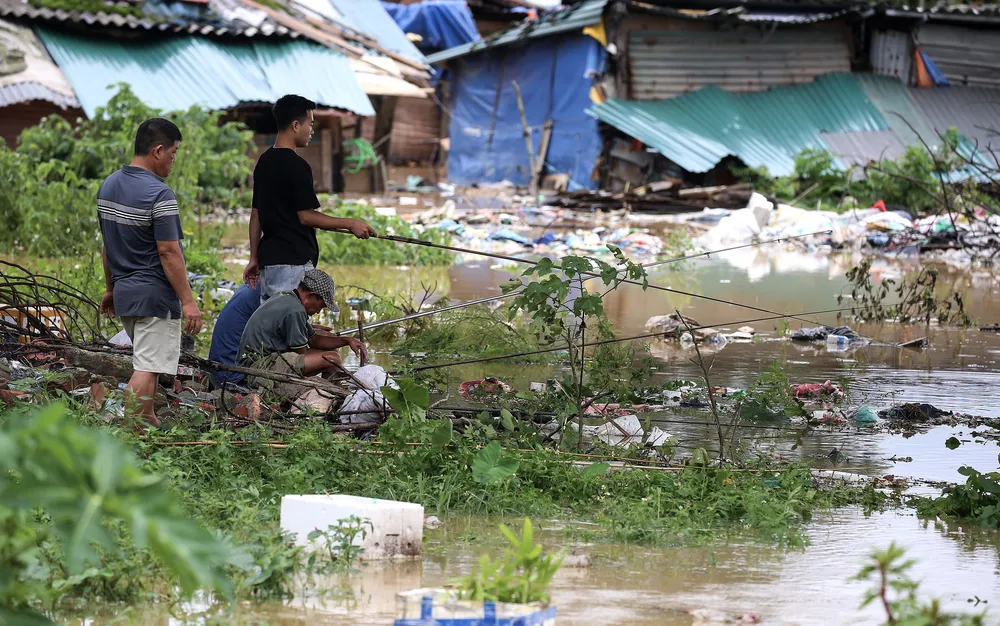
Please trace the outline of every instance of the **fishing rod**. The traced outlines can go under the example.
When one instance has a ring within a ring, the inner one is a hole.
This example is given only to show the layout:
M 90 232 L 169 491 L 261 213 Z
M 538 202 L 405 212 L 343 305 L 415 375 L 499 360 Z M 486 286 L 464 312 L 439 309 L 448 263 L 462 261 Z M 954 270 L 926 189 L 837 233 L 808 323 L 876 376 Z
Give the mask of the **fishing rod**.
M 513 354 L 485 357 L 454 362 L 428 365 L 415 367 L 410 370 L 415 372 L 464 365 L 474 364 L 555 352 L 570 349 L 568 345 L 553 347 Z M 728 322 L 720 324 L 692 326 L 683 327 L 687 332 L 717 326 L 730 326 L 782 319 L 797 319 L 790 314 Z M 583 344 L 582 348 L 593 347 L 659 337 L 663 337 L 664 331 L 650 333 Z M 800 315 L 816 315 L 848 311 L 852 310 L 850 307 L 798 313 Z M 879 305 L 879 308 L 897 306 L 899 303 L 888 305 Z
M 520 289 L 510 293 L 491 296 L 426 311 L 418 312 L 401 317 L 374 323 L 363 328 L 346 330 L 337 334 L 343 336 L 353 335 L 364 331 L 421 318 L 427 316 L 505 299 L 513 297 L 521 293 Z M 642 268 L 649 268 L 711 255 L 744 248 L 783 242 L 816 235 L 829 234 L 830 230 L 815 232 L 749 243 L 695 254 L 687 255 L 643 265 Z M 586 280 L 591 280 L 597 276 L 590 276 Z

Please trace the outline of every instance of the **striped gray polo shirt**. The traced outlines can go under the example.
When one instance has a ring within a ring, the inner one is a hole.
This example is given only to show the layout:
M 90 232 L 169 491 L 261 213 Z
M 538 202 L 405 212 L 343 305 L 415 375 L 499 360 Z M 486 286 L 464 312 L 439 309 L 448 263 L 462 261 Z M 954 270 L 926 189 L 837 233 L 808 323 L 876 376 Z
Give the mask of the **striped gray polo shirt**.
M 180 300 L 170 284 L 163 269 L 157 249 L 157 241 L 180 241 L 183 237 L 176 196 L 160 177 L 145 169 L 127 165 L 109 176 L 100 187 L 97 198 L 99 221 L 113 284 L 116 313 L 121 316 L 154 317 L 177 320 L 180 316 Z

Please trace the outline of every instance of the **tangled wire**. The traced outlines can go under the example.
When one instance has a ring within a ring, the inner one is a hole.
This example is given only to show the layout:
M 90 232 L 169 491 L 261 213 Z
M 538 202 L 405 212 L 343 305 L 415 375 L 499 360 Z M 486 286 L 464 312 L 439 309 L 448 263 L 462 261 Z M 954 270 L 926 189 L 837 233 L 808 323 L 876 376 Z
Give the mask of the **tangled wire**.
M 33 350 L 32 343 L 39 340 L 53 342 L 68 342 L 95 341 L 105 343 L 99 305 L 79 289 L 55 277 L 37 273 L 10 261 L 0 260 L 0 354 L 12 356 Z

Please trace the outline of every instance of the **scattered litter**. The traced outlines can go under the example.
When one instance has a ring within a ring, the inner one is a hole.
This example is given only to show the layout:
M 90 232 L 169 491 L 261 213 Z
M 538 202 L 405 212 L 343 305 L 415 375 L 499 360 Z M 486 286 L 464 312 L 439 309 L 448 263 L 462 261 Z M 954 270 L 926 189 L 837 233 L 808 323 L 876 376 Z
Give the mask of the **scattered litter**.
M 797 399 L 812 399 L 838 401 L 844 397 L 845 393 L 841 387 L 828 380 L 821 384 L 812 383 L 791 385 Z
M 953 413 L 945 411 L 926 403 L 905 403 L 878 412 L 878 416 L 884 419 L 895 421 L 912 421 L 923 422 L 953 415 Z
M 562 567 L 567 568 L 590 568 L 592 565 L 592 558 L 586 554 L 571 554 L 566 556 L 565 556 L 562 562 Z
M 867 405 L 863 405 L 855 412 L 853 417 L 858 424 L 871 424 L 877 421 L 876 413 L 869 407 Z
M 546 384 L 543 382 L 531 382 L 529 385 L 529 391 L 536 393 L 544 393 L 546 390 Z
M 113 336 L 109 341 L 110 344 L 118 346 L 127 347 L 131 347 L 132 343 L 126 331 L 122 330 Z
M 845 337 L 849 342 L 863 342 L 867 340 L 849 327 L 845 326 L 835 327 L 821 326 L 812 328 L 805 328 L 794 331 L 791 336 L 792 341 L 823 341 L 828 340 L 829 336 Z
M 441 521 L 438 517 L 434 516 L 427 516 L 424 520 L 424 528 L 432 530 L 438 528 L 442 525 Z
M 915 349 L 919 350 L 929 345 L 929 341 L 926 337 L 922 337 L 911 341 L 905 342 L 898 344 L 898 347 L 902 348 Z
M 340 409 L 340 420 L 342 424 L 377 423 L 385 420 L 387 403 L 380 389 L 385 386 L 398 390 L 398 386 L 382 367 L 375 365 L 365 365 L 357 370 L 352 377 L 364 387 L 360 388 L 353 380 L 348 382 L 349 386 L 354 390 L 351 395 L 346 398 Z
M 513 393 L 513 388 L 498 379 L 491 377 L 483 379 L 468 381 L 461 383 L 459 387 L 459 395 L 466 400 L 480 402 L 488 402 L 498 400 L 499 393 Z
M 675 335 L 678 328 L 698 328 L 700 325 L 695 319 L 679 316 L 675 313 L 672 314 L 655 316 L 648 319 L 645 325 L 645 330 L 650 333 L 655 332 L 661 332 L 667 335 Z

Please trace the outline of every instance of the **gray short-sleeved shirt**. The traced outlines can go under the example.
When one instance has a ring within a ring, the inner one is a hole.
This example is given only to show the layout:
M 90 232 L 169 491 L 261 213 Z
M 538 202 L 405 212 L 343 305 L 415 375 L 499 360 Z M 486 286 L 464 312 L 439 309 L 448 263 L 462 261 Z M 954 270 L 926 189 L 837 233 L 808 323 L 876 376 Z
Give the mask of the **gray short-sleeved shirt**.
M 127 165 L 107 178 L 98 191 L 97 203 L 100 225 L 113 285 L 116 314 L 120 316 L 155 317 L 169 319 L 179 319 L 181 310 L 179 298 L 168 281 L 157 250 L 157 241 L 180 241 L 183 237 L 176 196 L 159 176 L 145 169 Z
M 308 315 L 298 296 L 293 293 L 282 293 L 267 300 L 255 311 L 248 321 L 241 337 L 238 353 L 240 365 L 249 366 L 259 359 L 273 353 L 280 353 L 305 348 L 315 332 L 308 320 Z

